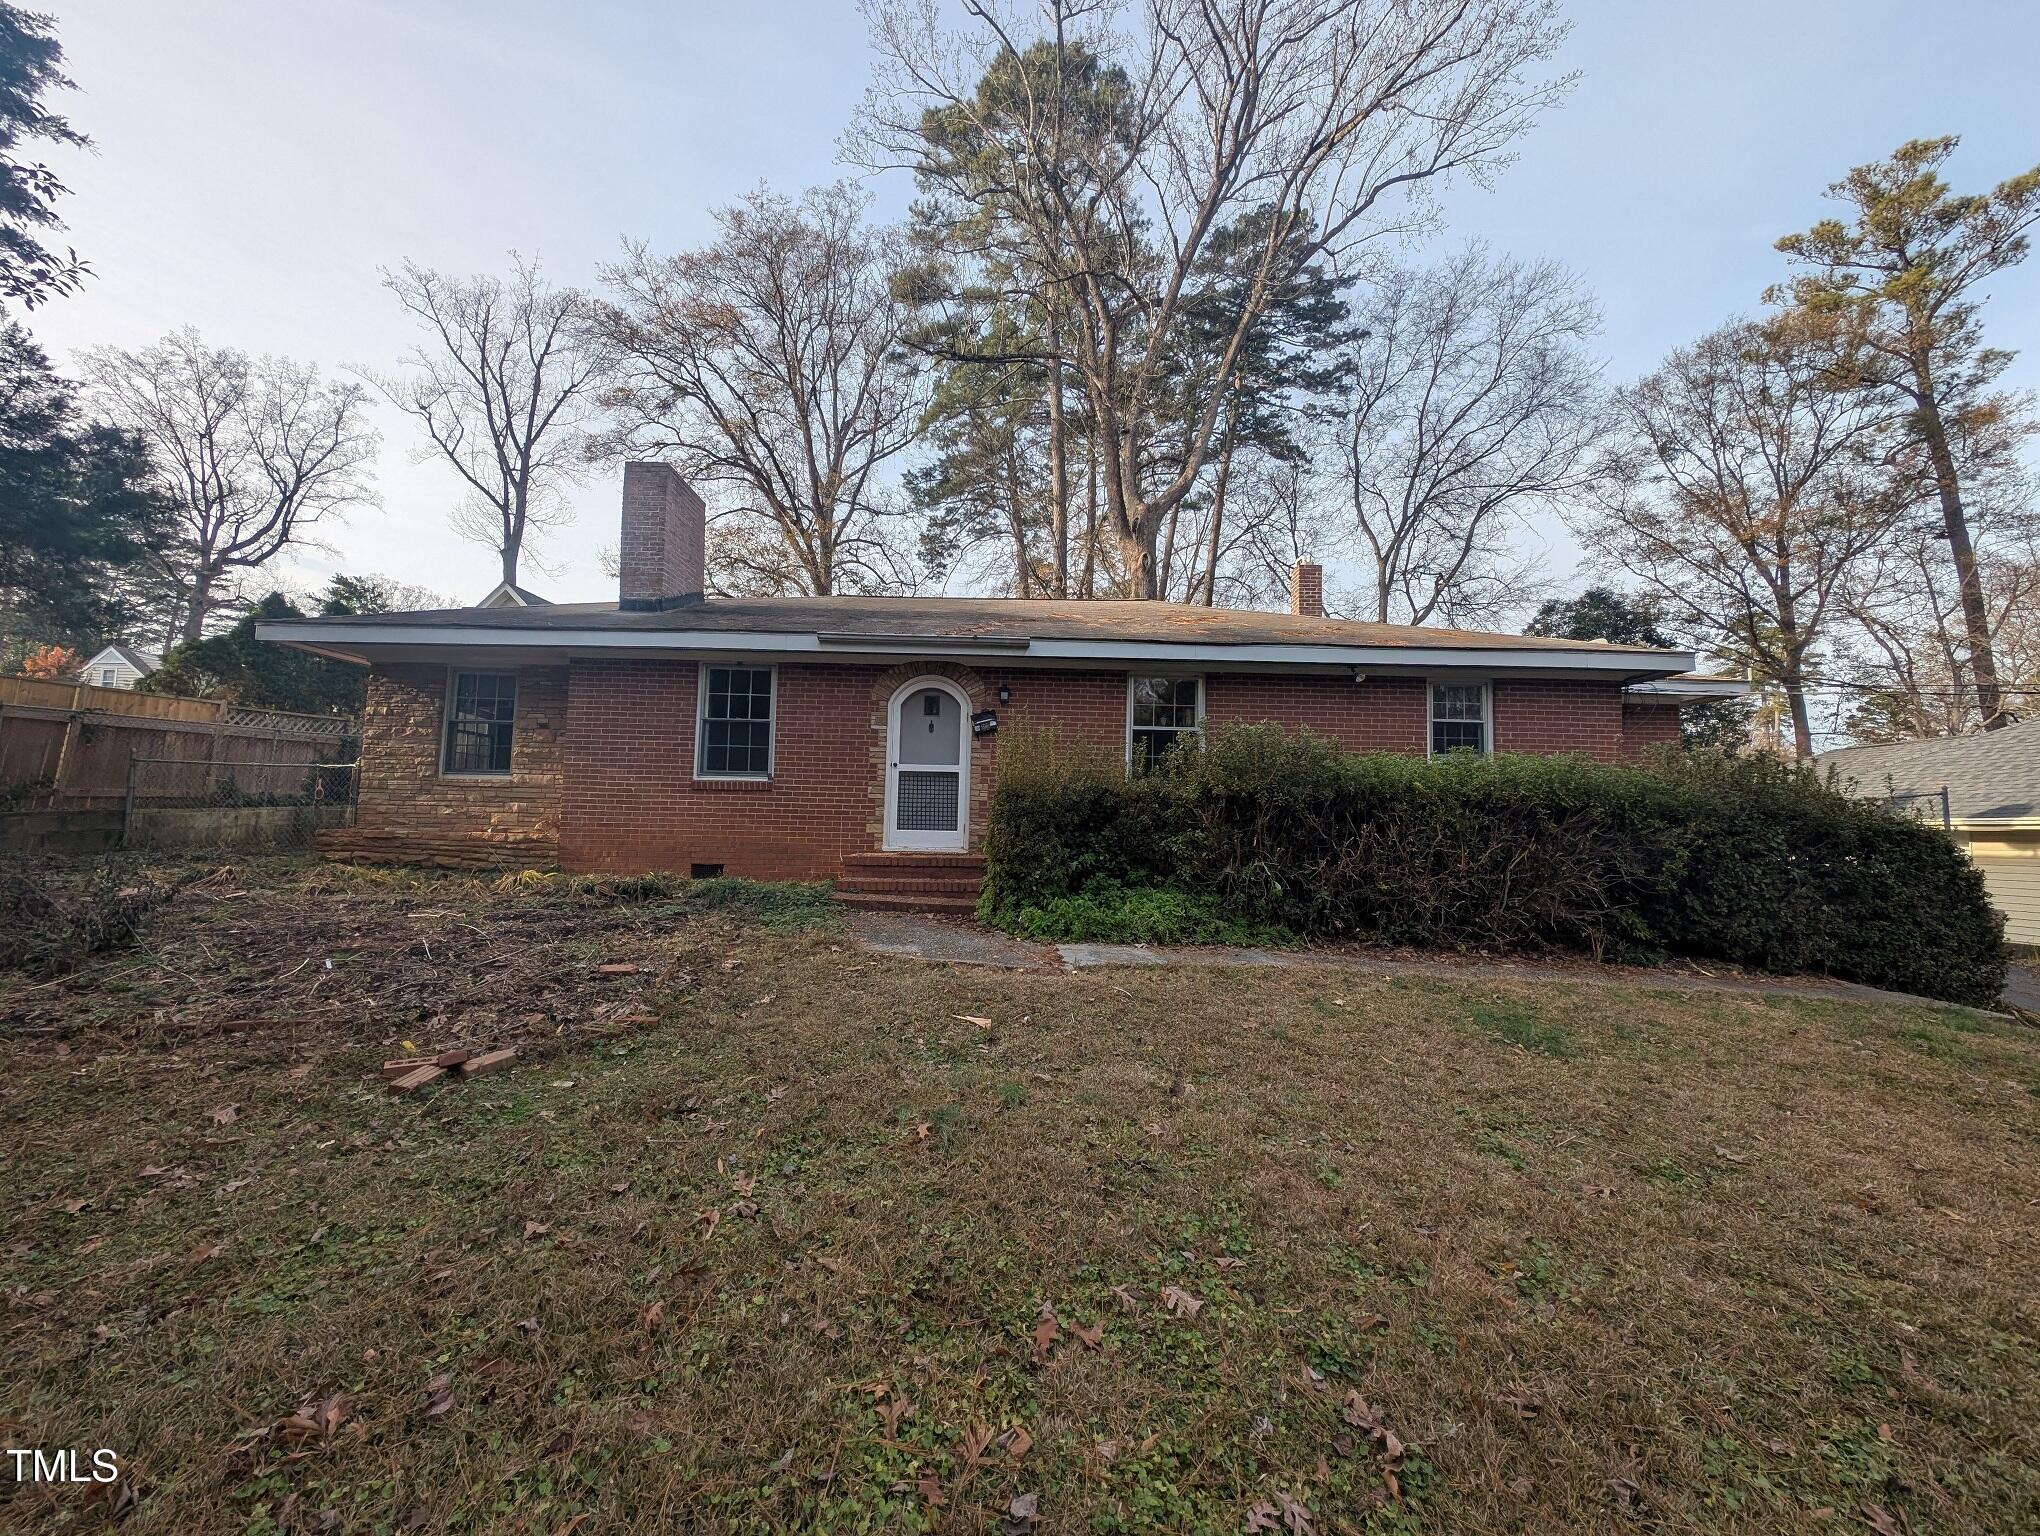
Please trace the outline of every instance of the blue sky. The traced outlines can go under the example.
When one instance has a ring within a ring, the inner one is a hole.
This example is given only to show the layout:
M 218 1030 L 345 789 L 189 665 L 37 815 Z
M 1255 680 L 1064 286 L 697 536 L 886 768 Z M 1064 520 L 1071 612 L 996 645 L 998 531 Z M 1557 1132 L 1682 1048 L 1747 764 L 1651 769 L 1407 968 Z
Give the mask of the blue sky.
M 752 5 L 341 0 L 50 0 L 79 90 L 64 105 L 98 149 L 58 164 L 72 188 L 67 237 L 99 272 L 84 294 L 38 309 L 29 323 L 59 360 L 92 343 L 137 346 L 188 322 L 212 341 L 342 367 L 389 367 L 411 339 L 376 271 L 405 257 L 454 271 L 501 270 L 508 249 L 540 253 L 556 278 L 588 284 L 626 235 L 672 250 L 706 238 L 709 210 L 762 182 L 787 191 L 844 175 L 835 147 L 870 73 L 863 24 L 849 0 L 760 0 Z M 1444 243 L 1478 235 L 1501 251 L 1558 258 L 1582 273 L 1603 305 L 1608 376 L 1624 380 L 1739 311 L 1783 270 L 1770 242 L 1822 215 L 1825 184 L 1912 136 L 1962 134 L 1952 177 L 1965 190 L 1990 185 L 2040 160 L 2031 62 L 2040 56 L 2040 4 L 1798 0 L 1575 0 L 1572 37 L 1557 67 L 1582 73 L 1571 101 L 1534 131 L 1493 190 L 1454 189 Z M 334 552 L 300 556 L 294 577 L 308 583 L 335 569 L 383 572 L 470 601 L 493 584 L 493 556 L 444 528 L 456 486 L 443 465 L 413 461 L 418 440 L 404 419 L 384 411 L 380 507 L 325 530 Z M 559 599 L 610 596 L 596 553 L 614 538 L 614 477 L 595 477 L 575 497 L 581 521 L 554 537 L 531 584 Z M 1999 280 L 1986 311 L 1993 340 L 2021 351 L 2011 381 L 2040 388 L 2040 256 Z M 1557 529 L 1543 531 L 1560 579 L 1579 584 L 1575 551 Z M 903 212 L 911 189 L 900 179 L 874 183 L 881 210 Z

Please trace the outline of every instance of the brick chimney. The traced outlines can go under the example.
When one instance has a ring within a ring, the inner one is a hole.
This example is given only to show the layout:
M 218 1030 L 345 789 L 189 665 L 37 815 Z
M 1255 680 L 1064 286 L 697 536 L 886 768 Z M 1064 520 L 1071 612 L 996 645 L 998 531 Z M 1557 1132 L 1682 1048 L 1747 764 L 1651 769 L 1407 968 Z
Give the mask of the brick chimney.
M 619 604 L 624 610 L 658 610 L 702 601 L 704 587 L 705 508 L 701 499 L 670 464 L 662 462 L 630 462 L 624 466 L 619 557 Z
M 1300 562 L 1293 565 L 1290 576 L 1290 593 L 1291 611 L 1293 615 L 1316 618 L 1324 618 L 1323 591 L 1323 568 L 1321 564 Z

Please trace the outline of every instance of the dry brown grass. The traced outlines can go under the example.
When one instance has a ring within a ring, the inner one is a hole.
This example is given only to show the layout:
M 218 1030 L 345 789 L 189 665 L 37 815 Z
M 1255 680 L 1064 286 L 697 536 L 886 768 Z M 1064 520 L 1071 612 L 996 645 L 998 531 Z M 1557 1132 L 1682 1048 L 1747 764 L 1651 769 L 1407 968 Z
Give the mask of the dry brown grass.
M 1955 1012 L 1577 987 L 1371 979 L 1322 970 L 1094 972 L 1065 977 L 945 969 L 860 954 L 834 934 L 455 880 L 389 882 L 329 872 L 196 886 L 164 918 L 151 948 L 50 984 L 0 983 L 7 1197 L 0 1230 L 0 1400 L 13 1444 L 117 1448 L 136 1497 L 126 1532 L 385 1530 L 628 1531 L 999 1529 L 1016 1495 L 1038 1494 L 1039 1531 L 1241 1531 L 1253 1510 L 1300 1509 L 1318 1532 L 1766 1531 L 2013 1531 L 2040 1510 L 2040 1324 L 2030 1292 L 2040 1260 L 2040 1049 L 2031 1035 Z M 394 1043 L 451 1040 L 520 1038 L 530 1059 L 512 1074 L 397 1100 L 370 1079 Z M 0 1521 L 28 1530 L 104 1520 L 102 1491 L 14 1486 L 0 1465 Z M 1354 1391 L 1407 1446 L 1390 1496 L 1382 1445 L 1341 1416 Z M 596 980 L 596 961 L 643 962 L 642 977 Z M 338 1413 L 275 1429 L 291 1413 L 339 1397 Z M 1203 1305 L 1184 1317 L 1161 1304 L 1171 1286 Z M 1060 1336 L 1036 1348 L 1044 1306 Z

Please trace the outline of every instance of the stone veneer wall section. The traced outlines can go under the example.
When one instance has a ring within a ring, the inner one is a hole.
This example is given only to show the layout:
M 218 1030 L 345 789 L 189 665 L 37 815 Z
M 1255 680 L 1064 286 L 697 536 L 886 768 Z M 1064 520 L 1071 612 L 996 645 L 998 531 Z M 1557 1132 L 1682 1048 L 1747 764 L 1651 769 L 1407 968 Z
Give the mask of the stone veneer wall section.
M 442 776 L 439 766 L 449 668 L 438 663 L 376 666 L 368 678 L 363 715 L 356 825 L 321 836 L 320 847 L 333 855 L 480 867 L 552 867 L 558 858 L 563 771 L 563 734 L 568 711 L 566 667 L 536 666 L 513 669 L 518 674 L 510 775 L 499 778 Z

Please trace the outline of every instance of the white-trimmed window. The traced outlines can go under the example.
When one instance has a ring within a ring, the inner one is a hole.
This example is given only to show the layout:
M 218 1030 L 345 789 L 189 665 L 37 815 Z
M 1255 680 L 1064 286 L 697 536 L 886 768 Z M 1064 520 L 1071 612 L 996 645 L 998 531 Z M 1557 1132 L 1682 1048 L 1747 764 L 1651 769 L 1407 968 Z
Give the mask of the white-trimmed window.
M 1165 675 L 1133 675 L 1129 681 L 1128 732 L 1128 761 L 1130 771 L 1137 776 L 1149 772 L 1165 752 L 1194 740 L 1201 727 L 1204 708 L 1202 678 L 1195 676 Z
M 699 694 L 697 736 L 696 777 L 767 779 L 771 773 L 776 680 L 772 667 L 702 666 Z
M 457 671 L 450 673 L 442 753 L 442 773 L 451 776 L 504 776 L 510 774 L 517 677 L 511 672 Z
M 1471 750 L 1485 755 L 1491 750 L 1490 729 L 1490 691 L 1486 682 L 1433 681 L 1429 689 L 1429 752 L 1434 756 L 1457 750 Z

